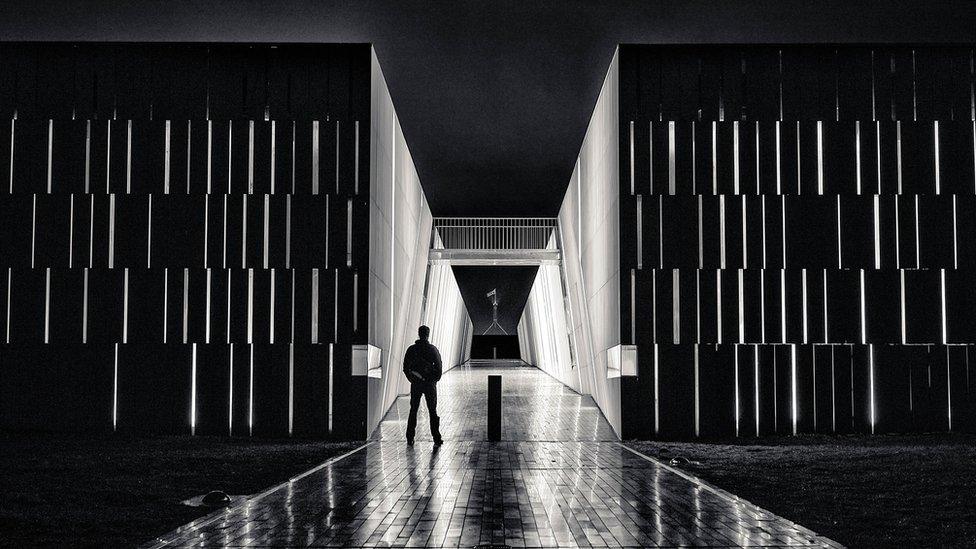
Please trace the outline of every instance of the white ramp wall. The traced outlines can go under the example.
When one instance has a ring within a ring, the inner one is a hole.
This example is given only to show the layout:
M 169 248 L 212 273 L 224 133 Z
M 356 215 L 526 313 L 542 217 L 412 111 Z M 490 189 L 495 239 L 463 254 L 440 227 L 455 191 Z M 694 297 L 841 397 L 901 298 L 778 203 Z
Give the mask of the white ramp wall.
M 617 434 L 621 434 L 620 378 L 607 379 L 607 350 L 620 344 L 619 199 L 619 148 L 618 57 L 615 53 L 593 112 L 559 216 L 562 255 L 569 295 L 571 332 L 577 357 L 581 392 L 592 396 Z
M 374 51 L 371 58 L 370 188 L 369 311 L 368 342 L 381 349 L 382 377 L 368 379 L 367 432 L 372 432 L 398 396 L 408 391 L 408 383 L 402 373 L 402 358 L 407 347 L 413 343 L 424 313 L 424 296 L 432 218 L 418 175 L 400 127 L 385 80 Z M 441 293 L 434 307 L 445 306 L 446 314 L 428 309 L 426 316 L 436 337 L 431 339 L 441 350 L 445 363 L 451 365 L 460 360 L 467 344 L 465 326 L 470 324 L 452 271 L 437 271 L 435 291 Z
M 560 266 L 552 265 L 543 265 L 539 268 L 517 329 L 522 359 L 544 371 L 548 374 L 579 393 L 582 387 L 579 368 L 574 367 L 569 342 L 569 327 L 564 301 L 560 270 Z

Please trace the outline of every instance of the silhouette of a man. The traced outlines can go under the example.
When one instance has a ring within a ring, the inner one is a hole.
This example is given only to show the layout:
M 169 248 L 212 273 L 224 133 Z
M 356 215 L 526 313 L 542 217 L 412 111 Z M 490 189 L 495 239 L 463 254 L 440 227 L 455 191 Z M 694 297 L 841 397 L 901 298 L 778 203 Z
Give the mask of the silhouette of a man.
M 432 437 L 436 445 L 442 444 L 442 440 L 439 430 L 439 418 L 436 411 L 437 398 L 436 383 L 440 380 L 442 373 L 442 364 L 440 354 L 436 347 L 428 342 L 430 330 L 427 326 L 420 326 L 418 330 L 419 339 L 407 349 L 404 359 L 403 372 L 411 383 L 410 406 L 406 436 L 408 445 L 412 445 L 414 440 L 417 418 L 417 414 L 421 397 L 425 397 L 430 420 L 430 428 Z

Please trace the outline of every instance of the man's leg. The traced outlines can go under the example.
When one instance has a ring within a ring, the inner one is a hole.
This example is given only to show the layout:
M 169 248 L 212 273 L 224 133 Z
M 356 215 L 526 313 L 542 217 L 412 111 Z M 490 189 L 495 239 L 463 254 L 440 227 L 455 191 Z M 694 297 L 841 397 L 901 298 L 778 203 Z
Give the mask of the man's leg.
M 439 430 L 440 419 L 436 411 L 437 401 L 436 383 L 429 383 L 424 392 L 430 419 L 430 426 L 431 434 L 435 444 L 439 444 L 443 441 Z
M 416 426 L 418 409 L 423 391 L 419 383 L 412 383 L 410 393 L 410 406 L 407 425 L 406 437 L 408 444 L 412 444 L 414 439 Z

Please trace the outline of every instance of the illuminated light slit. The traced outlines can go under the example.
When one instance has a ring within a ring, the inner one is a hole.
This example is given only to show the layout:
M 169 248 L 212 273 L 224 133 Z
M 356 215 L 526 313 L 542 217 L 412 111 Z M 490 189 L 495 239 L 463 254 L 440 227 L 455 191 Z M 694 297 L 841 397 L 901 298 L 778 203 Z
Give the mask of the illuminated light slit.
M 253 289 L 254 273 L 252 268 L 247 270 L 248 275 L 247 302 L 247 344 L 250 345 L 253 343 Z
M 861 344 L 866 344 L 866 316 L 865 293 L 865 274 L 864 269 L 860 269 L 859 277 L 860 285 L 860 322 Z
M 765 310 L 765 269 L 760 269 L 760 302 L 761 324 L 761 343 L 766 344 L 766 333 Z
M 228 435 L 233 435 L 233 424 L 234 408 L 233 404 L 234 400 L 234 344 L 230 342 L 229 352 L 228 375 L 229 382 L 228 401 Z
M 780 269 L 780 300 L 781 312 L 780 316 L 781 330 L 781 339 L 782 343 L 786 344 L 786 306 L 785 273 L 785 269 Z
M 717 339 L 716 343 L 721 344 L 722 340 L 722 290 L 721 277 L 722 269 L 716 269 L 716 296 Z
M 697 195 L 698 207 L 698 247 L 699 265 L 699 269 L 703 269 L 703 200 L 702 195 Z
M 733 178 L 734 190 L 733 194 L 740 195 L 740 167 L 739 154 L 740 156 L 739 147 L 740 149 L 739 140 L 739 121 L 733 121 Z
M 935 182 L 935 194 L 941 194 L 941 185 L 940 162 L 940 149 L 939 126 L 939 122 L 934 120 L 934 160 Z
M 823 145 L 823 130 L 822 121 L 816 121 L 817 143 L 817 176 L 818 194 L 823 196 L 824 192 Z
M 115 213 L 116 209 L 115 202 L 115 194 L 109 194 L 109 200 L 110 206 L 109 219 L 108 268 L 114 268 L 114 252 L 115 244 L 114 246 L 115 230 Z
M 827 270 L 823 268 L 823 322 L 824 344 L 829 343 L 828 318 L 827 280 Z
M 873 344 L 869 344 L 869 377 L 870 405 L 870 412 L 871 434 L 875 433 L 876 418 L 875 389 L 874 377 L 875 365 L 874 348 Z
M 794 344 L 790 346 L 791 352 L 791 362 L 790 366 L 791 370 L 791 377 L 790 381 L 791 385 L 791 409 L 792 431 L 793 435 L 797 434 L 798 413 L 797 392 L 797 381 L 796 358 L 796 345 Z
M 717 168 L 717 122 L 713 121 L 711 125 L 711 171 L 712 179 L 713 195 L 717 195 Z
M 734 358 L 733 366 L 734 370 L 734 385 L 735 389 L 734 412 L 735 436 L 740 437 L 740 401 L 739 378 L 739 368 L 738 345 L 733 346 Z
M 113 431 L 117 430 L 118 414 L 118 351 L 119 343 L 114 343 L 113 386 L 112 417 Z
M 254 158 L 255 148 L 254 144 L 255 136 L 255 124 L 253 120 L 248 120 L 248 135 L 247 176 L 247 194 L 253 194 L 254 190 Z
M 152 195 L 151 192 L 148 196 L 147 235 L 147 269 L 151 268 L 152 237 Z
M 957 195 L 953 194 L 952 198 L 953 216 L 953 268 L 958 270 L 958 249 L 957 226 L 958 228 L 957 219 Z
M 946 346 L 946 378 L 947 386 L 946 384 L 947 406 L 947 430 L 952 431 L 952 408 L 951 393 L 952 395 L 951 386 L 951 374 L 950 361 L 949 348 Z
M 635 194 L 635 152 L 634 150 L 635 146 L 634 121 L 629 121 L 629 170 L 630 192 L 631 196 Z M 653 181 L 650 185 L 653 193 Z
M 636 197 L 636 220 L 637 252 L 637 269 L 641 270 L 643 266 L 642 255 L 643 257 L 643 223 L 642 200 L 642 195 L 638 194 Z
M 834 356 L 835 354 L 835 346 L 830 344 L 831 360 L 831 428 L 832 432 L 836 432 L 836 387 L 835 364 Z
M 334 399 L 333 390 L 334 355 L 334 343 L 329 343 L 328 384 L 328 388 L 329 394 L 328 403 L 328 430 L 330 434 L 333 432 L 333 403 Z
M 68 261 L 68 267 L 69 269 L 73 268 L 73 243 L 74 221 L 74 194 L 71 194 L 69 201 L 69 224 Z
M 224 195 L 223 200 L 223 211 L 222 250 L 222 268 L 227 269 L 227 223 L 228 201 L 228 195 Z
M 836 208 L 837 230 L 837 258 L 838 270 L 842 269 L 842 245 L 841 214 L 841 198 L 839 194 L 836 197 Z
M 700 436 L 700 380 L 699 357 L 699 345 L 695 343 L 694 348 L 694 430 L 696 438 Z
M 801 269 L 802 295 L 802 320 L 803 338 L 802 340 L 804 344 L 808 344 L 808 308 L 807 285 L 807 269 Z
M 801 176 L 801 141 L 800 122 L 796 120 L 796 150 L 795 152 L 797 161 L 796 164 L 796 183 L 797 195 L 802 195 Z
M 270 195 L 265 194 L 263 204 L 263 228 L 262 265 L 264 269 L 268 269 L 269 253 L 269 249 L 270 245 L 269 241 L 270 225 Z
M 291 250 L 291 222 L 292 198 L 292 194 L 288 194 L 286 197 L 286 223 L 285 246 L 285 268 L 290 270 L 291 266 L 290 264 Z M 294 187 L 294 180 L 293 185 Z
M 231 332 L 230 328 L 231 310 L 231 296 L 232 278 L 231 271 L 227 270 L 226 307 L 226 315 L 225 319 L 226 323 L 225 327 L 226 343 L 231 343 Z
M 812 419 L 814 432 L 817 432 L 817 394 L 816 390 L 817 382 L 816 383 L 817 375 L 817 367 L 815 350 L 816 346 L 811 346 L 811 353 L 812 375 L 812 387 L 814 388 L 812 392 Z
M 726 269 L 726 221 L 725 198 L 725 194 L 719 196 L 720 216 L 720 269 Z
M 271 126 L 270 149 L 271 147 L 270 164 L 270 193 L 274 195 L 276 187 L 276 123 L 275 119 L 270 121 Z M 358 147 L 356 151 L 358 155 Z
M 876 137 L 876 154 L 877 194 L 880 195 L 882 188 L 881 154 L 881 138 L 880 121 L 875 121 Z
M 785 269 L 787 265 L 787 243 L 785 227 L 786 223 L 785 219 L 786 217 L 786 210 L 785 195 L 781 195 L 781 231 L 782 253 L 782 267 Z
M 312 195 L 319 195 L 319 175 L 320 153 L 320 124 L 318 120 L 314 120 L 312 123 L 312 172 L 311 176 L 312 180 Z
M 35 269 L 35 254 L 36 232 L 36 224 L 37 210 L 36 206 L 37 196 L 35 193 L 32 197 L 32 212 L 31 235 L 31 269 Z
M 895 217 L 895 236 L 896 268 L 901 270 L 900 257 L 900 228 L 899 199 L 899 195 L 895 195 L 895 205 L 894 209 Z
M 914 206 L 915 232 L 915 240 L 916 262 L 916 268 L 920 269 L 920 239 L 919 216 L 919 200 L 918 195 L 915 195 Z
M 163 181 L 163 190 L 164 194 L 170 194 L 171 162 L 171 120 L 166 120 L 164 124 L 164 158 Z
M 166 344 L 168 339 L 168 301 L 169 303 L 168 294 L 168 268 L 164 268 L 164 288 L 163 311 L 163 335 L 162 340 L 163 344 Z
M 760 373 L 759 370 L 759 366 L 758 345 L 754 345 L 754 399 L 755 431 L 756 436 L 759 436 L 760 432 L 760 403 L 759 380 Z
M 940 298 L 941 305 L 940 309 L 941 317 L 941 336 L 942 344 L 946 345 L 948 340 L 947 323 L 946 298 L 946 291 L 945 268 L 940 269 Z
M 739 343 L 744 345 L 745 341 L 744 307 L 744 270 L 739 268 L 738 273 L 738 321 Z
M 761 195 L 761 205 L 762 227 L 761 235 L 762 241 L 762 268 L 765 269 L 768 267 L 767 262 L 767 248 L 766 225 L 767 221 L 766 210 L 766 195 Z
M 861 163 L 862 165 L 861 150 L 861 138 L 860 121 L 855 121 L 855 165 L 856 193 L 861 196 L 862 192 L 862 170 Z
M 907 343 L 906 320 L 905 282 L 905 270 L 899 270 L 900 276 L 900 318 L 901 340 L 901 344 L 904 345 Z
M 270 295 L 269 318 L 269 343 L 274 345 L 275 323 L 275 296 L 276 276 L 275 269 L 270 269 Z
M 653 349 L 654 384 L 654 426 L 655 436 L 660 433 L 659 395 L 659 359 L 658 344 L 654 342 Z
M 249 435 L 253 435 L 253 425 L 254 391 L 254 348 L 253 344 L 249 344 L 249 368 L 248 391 L 248 427 Z
M 44 324 L 44 343 L 49 344 L 50 322 L 50 291 L 51 271 L 50 267 L 47 267 L 45 277 L 45 301 Z
M 207 119 L 207 126 L 206 173 L 206 181 L 207 195 L 212 194 L 212 149 L 213 125 L 212 120 Z
M 669 188 L 669 195 L 676 195 L 676 127 L 674 121 L 669 121 L 669 126 L 668 130 L 669 134 L 669 170 L 668 174 Z
M 191 383 L 191 396 L 190 417 L 191 435 L 195 435 L 197 411 L 197 344 L 193 342 L 192 347 Z
M 680 269 L 673 269 L 672 274 L 673 300 L 672 298 L 673 308 L 673 341 L 675 345 L 680 344 Z
M 701 306 L 700 283 L 701 270 L 696 270 L 696 274 L 695 278 L 696 286 L 695 290 L 696 306 L 695 318 L 696 324 L 696 336 L 695 343 L 702 343 L 701 330 Z
M 241 268 L 243 269 L 247 268 L 246 262 L 247 254 L 247 203 L 248 195 L 244 194 L 242 197 L 242 219 L 241 230 L 242 234 L 241 249 L 242 253 L 241 262 Z
M 112 120 L 108 119 L 106 122 L 106 152 L 105 156 L 106 160 L 105 163 L 105 189 L 106 195 L 110 193 L 111 162 L 111 132 Z
M 126 194 L 131 194 L 131 175 L 132 157 L 131 153 L 132 151 L 132 119 L 125 121 L 127 122 L 126 129 L 126 159 L 125 168 L 126 190 Z
M 183 288 L 182 324 L 182 341 L 185 345 L 188 341 L 188 321 L 189 295 L 189 269 L 184 267 Z
M 212 274 L 211 269 L 207 268 L 206 271 L 206 299 L 205 322 L 205 343 L 210 344 L 211 326 L 211 298 Z
M 776 195 L 782 194 L 782 180 L 781 157 L 781 121 L 775 121 L 775 149 L 776 159 L 775 163 L 776 169 Z
M 16 123 L 16 116 L 10 119 L 10 147 L 9 156 L 10 160 L 9 171 L 9 186 L 8 193 L 13 195 L 14 169 L 14 163 Z
M 881 269 L 881 252 L 880 229 L 880 195 L 873 195 L 873 205 L 874 249 L 875 269 Z
M 46 181 L 46 186 L 47 194 L 51 194 L 52 190 L 52 169 L 54 129 L 53 120 L 49 118 L 48 123 L 47 156 Z
M 289 359 L 288 382 L 288 431 L 290 437 L 293 434 L 294 418 L 294 343 L 289 344 Z
M 897 178 L 897 194 L 899 195 L 903 194 L 903 183 L 902 160 L 902 152 L 901 129 L 901 121 L 896 121 L 896 154 L 897 166 L 896 170 Z
M 742 248 L 742 264 L 743 268 L 748 268 L 747 225 L 747 211 L 746 196 L 742 194 L 741 203 L 741 215 L 742 219 L 741 230 L 742 228 L 741 234 L 742 238 L 741 242 Z
M 129 278 L 129 268 L 124 268 L 123 309 L 122 344 L 127 343 L 128 321 L 128 310 Z

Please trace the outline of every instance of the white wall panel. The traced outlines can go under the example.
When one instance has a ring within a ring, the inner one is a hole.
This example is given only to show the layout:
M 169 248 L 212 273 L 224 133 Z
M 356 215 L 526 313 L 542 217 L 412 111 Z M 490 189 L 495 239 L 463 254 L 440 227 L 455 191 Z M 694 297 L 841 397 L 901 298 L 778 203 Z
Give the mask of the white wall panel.
M 620 344 L 619 220 L 619 184 L 618 57 L 615 53 L 587 130 L 559 215 L 562 254 L 569 295 L 569 319 L 579 371 L 576 375 L 580 392 L 591 395 L 619 436 L 621 427 L 619 378 L 607 379 L 607 350 Z
M 371 433 L 398 396 L 409 392 L 409 385 L 402 373 L 402 358 L 408 346 L 414 342 L 424 311 L 424 296 L 432 218 L 418 175 L 400 127 L 387 86 L 374 51 L 371 59 L 370 204 L 369 343 L 382 349 L 382 377 L 369 379 L 367 414 L 367 430 Z M 451 269 L 435 271 L 437 283 L 427 287 L 440 293 L 434 305 L 428 304 L 426 319 L 432 330 L 432 342 L 440 347 L 446 368 L 460 361 L 470 333 L 470 322 Z

